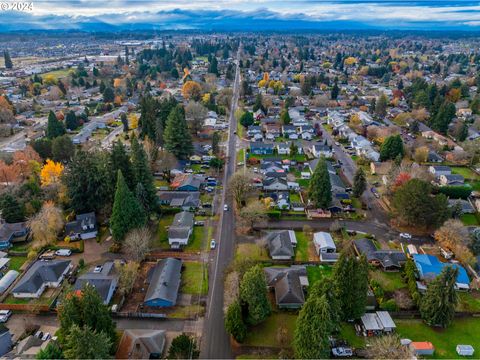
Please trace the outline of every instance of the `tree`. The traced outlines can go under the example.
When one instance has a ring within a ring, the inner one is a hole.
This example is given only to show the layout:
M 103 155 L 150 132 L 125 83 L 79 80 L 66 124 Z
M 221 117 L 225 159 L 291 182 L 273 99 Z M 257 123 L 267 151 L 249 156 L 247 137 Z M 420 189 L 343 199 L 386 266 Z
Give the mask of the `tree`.
M 288 109 L 284 108 L 284 110 L 283 108 L 280 115 L 280 119 L 283 125 L 289 125 L 291 122 L 291 118 L 289 114 Z
M 250 229 L 252 228 L 254 224 L 260 222 L 265 221 L 267 217 L 266 214 L 266 209 L 264 205 L 259 201 L 251 201 L 247 206 L 243 207 L 240 211 L 240 217 L 243 223 Z
M 220 134 L 218 131 L 215 131 L 212 136 L 212 152 L 214 155 L 218 155 L 220 150 L 219 148 L 219 144 L 221 139 Z
M 218 75 L 218 62 L 215 56 L 212 56 L 209 66 L 208 71 L 210 73 L 214 73 L 212 74 Z
M 203 122 L 207 116 L 207 110 L 201 103 L 193 101 L 189 101 L 185 108 L 185 112 L 186 120 L 190 123 L 190 127 L 193 133 L 196 134 L 201 130 L 203 126 Z
M 165 149 L 174 155 L 179 159 L 186 159 L 193 154 L 193 150 L 192 139 L 187 126 L 182 105 L 177 105 L 168 116 L 164 133 L 164 145 Z
M 197 101 L 199 101 L 201 97 L 201 88 L 200 86 L 197 82 L 189 80 L 191 81 L 186 81 L 182 88 L 182 93 L 185 99 L 189 100 L 191 99 Z
M 11 69 L 13 68 L 13 64 L 9 53 L 7 50 L 4 50 L 4 64 L 6 69 Z
M 77 117 L 74 111 L 69 111 L 67 114 L 65 122 L 66 126 L 66 128 L 70 130 L 74 130 L 78 128 L 79 124 Z
M 473 265 L 475 259 L 469 248 L 471 241 L 470 235 L 467 229 L 460 220 L 452 219 L 448 219 L 434 234 L 434 238 L 441 246 L 454 252 L 457 259 L 468 264 Z
M 122 127 L 123 125 L 123 130 L 126 134 L 129 130 L 129 122 L 126 114 L 124 113 L 122 113 L 120 119 L 121 117 Z
M 52 144 L 52 157 L 54 161 L 64 163 L 68 163 L 73 157 L 75 153 L 75 148 L 71 139 L 68 135 L 63 135 L 53 139 Z
M 40 349 L 36 356 L 36 359 L 40 359 L 44 360 L 49 359 L 55 360 L 56 359 L 63 359 L 65 358 L 63 353 L 59 346 L 54 342 L 52 341 L 48 343 L 48 345 L 44 348 Z
M 232 175 L 229 180 L 227 190 L 228 188 L 229 193 L 233 198 L 238 208 L 241 208 L 244 204 L 246 198 L 251 192 L 253 188 L 252 184 L 252 180 L 250 176 L 241 171 L 238 171 Z
M 422 146 L 415 149 L 414 157 L 413 157 L 415 162 L 420 163 L 418 164 L 424 163 L 428 160 L 429 150 L 430 149 L 426 146 Z
M 251 325 L 256 325 L 262 322 L 270 315 L 271 309 L 270 303 L 268 299 L 266 279 L 262 267 L 257 265 L 250 268 L 244 275 L 240 284 L 240 299 L 247 312 L 246 322 Z
M 458 301 L 458 296 L 455 287 L 458 274 L 458 269 L 451 266 L 446 266 L 438 276 L 427 286 L 427 290 L 421 301 L 420 308 L 420 313 L 424 321 L 431 326 L 447 327 L 452 322 Z
M 50 111 L 48 117 L 47 127 L 46 131 L 46 135 L 49 139 L 53 139 L 57 137 L 65 134 L 65 129 L 63 123 L 59 121 L 53 111 Z
M 129 189 L 124 179 L 122 172 L 119 169 L 117 176 L 117 181 L 112 213 L 110 220 L 111 229 L 114 240 L 118 242 L 122 241 L 128 232 L 133 229 L 142 227 L 146 221 L 145 211 Z
M 164 150 L 160 150 L 157 155 L 157 158 L 153 166 L 154 170 L 163 173 L 163 174 L 168 180 L 170 177 L 170 171 L 175 167 L 177 163 L 177 159 L 176 158 L 173 154 L 169 152 Z
M 40 175 L 42 186 L 47 186 L 53 184 L 59 183 L 61 177 L 63 173 L 64 167 L 61 163 L 52 161 L 53 160 L 48 159 L 44 165 L 41 170 Z
M 392 135 L 387 138 L 382 145 L 380 151 L 380 160 L 383 161 L 396 159 L 398 156 L 403 157 L 404 155 L 404 150 L 403 141 L 400 135 Z
M 411 359 L 413 355 L 412 354 L 408 346 L 401 344 L 399 336 L 396 334 L 386 334 L 388 335 L 378 336 L 372 337 L 368 344 L 367 351 L 367 357 L 371 359 Z
M 113 144 L 112 149 L 110 153 L 110 159 L 109 159 L 112 172 L 116 174 L 120 169 L 128 186 L 130 190 L 135 190 L 135 181 L 133 172 L 132 165 L 130 158 L 127 153 L 124 144 L 120 141 L 115 141 Z
M 34 141 L 33 140 L 32 146 L 34 150 L 38 153 L 43 160 L 45 160 L 49 158 L 52 158 L 52 140 L 48 138 L 41 138 Z
M 240 124 L 246 128 L 251 125 L 253 125 L 254 121 L 253 115 L 251 112 L 247 111 L 243 113 L 240 118 Z
M 183 333 L 173 339 L 169 349 L 167 359 L 194 359 L 199 357 L 199 353 L 195 339 L 191 337 L 184 333 Z
M 128 295 L 132 290 L 134 286 L 138 273 L 139 267 L 139 263 L 134 261 L 130 261 L 125 264 L 118 263 L 115 267 L 119 275 L 118 284 L 118 289 L 119 293 L 123 296 Z
M 113 88 L 109 86 L 107 86 L 104 90 L 102 94 L 103 96 L 103 101 L 106 103 L 113 103 L 115 99 L 115 94 Z
M 131 140 L 131 159 L 134 181 L 137 188 L 138 184 L 142 184 L 144 195 L 144 200 L 143 204 L 147 214 L 156 208 L 157 199 L 152 172 L 149 164 L 147 160 L 147 156 L 142 144 L 141 145 L 135 137 Z
M 253 112 L 255 112 L 259 110 L 259 109 L 263 111 L 265 114 L 265 108 L 263 105 L 263 101 L 261 93 L 258 93 L 256 97 L 255 102 L 253 106 Z
M 0 199 L 0 203 L 1 215 L 4 220 L 8 223 L 16 223 L 21 222 L 25 220 L 25 208 L 24 204 L 19 202 L 16 197 L 13 196 L 9 193 L 4 193 Z
M 317 208 L 327 208 L 330 204 L 332 200 L 331 188 L 330 177 L 328 172 L 327 165 L 325 158 L 321 157 L 315 169 L 310 182 L 308 192 L 309 198 Z
M 427 226 L 435 227 L 443 223 L 449 217 L 448 202 L 446 196 L 442 194 L 435 195 L 431 195 L 431 187 L 428 182 L 415 178 L 410 180 L 396 190 L 393 196 L 392 204 L 394 211 L 398 218 L 408 225 Z
M 228 333 L 232 335 L 237 342 L 241 343 L 245 340 L 247 333 L 247 328 L 244 322 L 242 315 L 242 309 L 238 301 L 234 301 L 228 308 L 225 318 L 225 326 Z
M 337 81 L 335 81 L 331 91 L 331 99 L 333 100 L 337 100 L 340 90 L 338 86 L 338 85 Z
M 431 123 L 431 128 L 443 134 L 446 134 L 450 123 L 454 117 L 456 113 L 456 109 L 454 104 L 448 101 L 444 101 L 441 105 L 436 113 L 433 117 Z
M 366 189 L 367 185 L 365 174 L 362 168 L 359 168 L 355 173 L 353 181 L 354 181 L 353 188 L 353 195 L 356 197 L 360 197 Z
M 141 228 L 133 229 L 126 235 L 124 245 L 125 253 L 134 261 L 138 263 L 144 260 L 146 255 L 150 249 L 150 243 L 152 235 L 148 227 L 143 227 Z
M 388 100 L 385 94 L 382 93 L 379 97 L 376 102 L 375 111 L 376 114 L 381 117 L 385 117 L 388 103 Z
M 315 359 L 328 358 L 330 350 L 329 341 L 329 337 L 334 329 L 328 304 L 325 295 L 319 297 L 309 296 L 302 308 L 297 319 L 294 337 L 294 341 L 295 357 L 299 359 Z
M 64 220 L 62 212 L 53 202 L 47 200 L 43 205 L 41 209 L 38 213 L 28 220 L 28 226 L 30 229 L 37 248 L 56 243 L 57 235 L 64 227 Z
M 69 333 L 66 338 L 65 348 L 64 353 L 67 359 L 105 359 L 110 358 L 110 349 L 112 346 L 112 341 L 109 339 L 108 335 L 102 332 L 97 332 L 91 329 L 87 326 L 80 327 L 74 323 L 70 329 Z
M 344 320 L 359 319 L 365 312 L 365 308 L 367 300 L 368 282 L 368 264 L 364 256 L 357 258 L 348 254 L 344 250 L 341 254 L 338 261 L 335 265 L 333 271 L 333 279 L 334 287 L 337 299 L 339 299 L 342 319 Z

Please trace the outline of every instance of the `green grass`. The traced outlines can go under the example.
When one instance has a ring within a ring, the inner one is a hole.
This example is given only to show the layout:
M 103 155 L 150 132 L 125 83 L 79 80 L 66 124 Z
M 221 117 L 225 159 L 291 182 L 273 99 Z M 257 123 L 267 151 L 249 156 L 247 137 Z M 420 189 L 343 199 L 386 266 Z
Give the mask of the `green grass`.
M 162 216 L 162 217 L 159 221 L 157 229 L 157 233 L 151 245 L 154 248 L 168 249 L 169 248 L 168 237 L 168 231 L 166 227 L 170 226 L 173 220 L 174 215 L 165 215 L 167 216 Z
M 451 167 L 452 171 L 453 174 L 457 174 L 461 175 L 467 180 L 478 180 L 480 177 L 480 176 L 476 174 L 473 170 L 467 167 Z
M 307 236 L 307 235 L 300 231 L 296 231 L 295 234 L 296 234 L 297 244 L 295 251 L 295 260 L 298 261 L 308 261 L 309 259 L 309 242 L 310 242 Z
M 460 219 L 464 225 L 468 226 L 472 226 L 479 225 L 478 219 L 477 218 L 475 214 L 464 214 L 460 216 Z
M 281 348 L 290 347 L 293 341 L 293 337 L 296 323 L 297 316 L 292 314 L 284 313 L 272 313 L 265 321 L 258 325 L 250 328 L 244 343 L 247 346 L 270 347 Z M 285 329 L 286 331 L 282 344 L 278 336 L 280 329 Z
M 155 179 L 154 182 L 155 186 L 158 187 L 167 187 L 168 189 L 169 185 L 168 181 L 159 179 Z
M 183 293 L 195 295 L 206 295 L 208 292 L 208 271 L 206 266 L 199 262 L 184 262 L 185 268 L 182 273 L 182 281 L 181 292 Z
M 208 193 L 201 193 L 200 196 L 200 201 L 203 203 L 201 204 L 212 203 L 213 199 L 213 195 Z
M 32 243 L 28 243 L 22 242 L 20 243 L 13 243 L 11 247 L 8 249 L 11 251 L 18 252 L 22 252 L 29 251 L 31 244 Z
M 194 226 L 192 235 L 191 236 L 188 244 L 185 248 L 185 250 L 198 251 L 202 250 L 202 246 L 204 239 L 204 231 L 205 231 L 203 226 Z
M 403 280 L 400 272 L 386 272 L 379 270 L 370 271 L 369 276 L 373 279 L 377 281 L 381 286 L 385 292 L 393 292 L 398 289 L 405 288 L 407 285 Z
M 267 250 L 254 243 L 240 243 L 237 247 L 235 255 L 235 261 L 241 261 L 245 259 L 259 261 L 269 260 L 268 254 Z
M 432 328 L 423 323 L 421 320 L 415 320 L 411 319 L 407 320 L 394 319 L 397 326 L 397 332 L 401 338 L 407 338 L 413 341 L 429 341 L 434 345 L 435 349 L 434 358 L 460 358 L 456 353 L 456 345 L 461 344 L 468 344 L 473 346 L 476 350 L 480 349 L 480 318 L 467 318 L 463 319 L 456 319 L 447 329 Z
M 184 306 L 176 306 L 173 312 L 169 312 L 167 316 L 170 318 L 181 319 L 194 318 L 197 314 L 199 315 L 203 313 L 204 307 L 200 305 L 196 304 L 192 305 Z
M 297 181 L 300 186 L 300 187 L 304 188 L 308 188 L 308 187 L 310 183 L 310 179 L 298 179 L 298 181 Z
M 459 303 L 457 307 L 457 311 L 476 312 L 480 312 L 480 294 L 477 290 L 477 292 L 460 292 L 458 293 L 459 297 Z
M 357 336 L 354 328 L 353 324 L 349 323 L 343 323 L 341 324 L 340 333 L 340 338 L 346 341 L 351 346 L 355 348 L 363 348 L 365 345 L 365 340 L 363 337 Z
M 10 258 L 9 267 L 10 270 L 14 270 L 19 271 L 23 264 L 27 261 L 27 257 L 23 256 L 15 256 Z
M 61 70 L 57 70 L 41 74 L 41 77 L 46 77 L 44 76 L 52 75 L 56 80 L 69 76 L 69 73 L 71 69 L 59 69 Z
M 242 149 L 238 150 L 237 155 L 237 162 L 244 162 L 245 160 L 245 151 L 242 147 Z
M 362 203 L 360 199 L 358 198 L 353 198 L 351 199 L 352 201 L 352 206 L 357 209 L 361 209 L 362 205 Z
M 472 181 L 474 182 L 469 182 L 470 186 L 472 187 L 472 191 L 480 191 L 480 181 Z
M 318 281 L 323 277 L 330 277 L 332 273 L 332 267 L 327 265 L 312 265 L 306 267 L 308 280 L 309 282 L 309 286 L 313 285 L 314 283 Z
M 300 203 L 302 202 L 300 196 L 300 194 L 296 192 L 290 194 L 290 202 L 293 203 Z

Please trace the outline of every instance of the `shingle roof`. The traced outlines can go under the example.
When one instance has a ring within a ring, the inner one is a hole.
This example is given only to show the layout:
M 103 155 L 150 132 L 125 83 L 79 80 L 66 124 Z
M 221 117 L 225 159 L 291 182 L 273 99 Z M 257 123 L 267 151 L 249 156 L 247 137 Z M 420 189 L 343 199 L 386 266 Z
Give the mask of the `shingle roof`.
M 400 268 L 402 263 L 406 261 L 406 255 L 402 251 L 396 250 L 383 250 L 381 249 L 377 250 L 373 242 L 369 239 L 364 238 L 353 241 L 358 252 L 364 254 L 368 261 L 375 260 L 380 262 L 383 267 L 389 267 L 394 266 Z
M 80 276 L 75 283 L 74 288 L 76 290 L 82 290 L 85 284 L 88 284 L 94 287 L 104 301 L 105 303 L 108 299 L 109 291 L 111 286 L 113 282 L 117 283 L 118 276 L 114 274 L 114 263 L 110 261 L 105 263 L 102 268 L 102 271 L 98 273 L 91 271 L 87 273 Z
M 307 274 L 305 266 L 296 265 L 287 268 L 267 267 L 264 270 L 268 287 L 274 287 L 276 300 L 277 305 L 288 304 L 297 304 L 302 305 L 305 301 L 302 285 L 300 278 L 302 277 L 306 278 Z
M 49 261 L 37 260 L 24 275 L 17 285 L 13 290 L 14 293 L 36 293 L 45 282 L 57 282 L 61 276 L 70 265 L 72 261 L 68 260 L 55 260 Z
M 177 299 L 181 276 L 181 270 L 182 264 L 181 260 L 170 258 L 166 258 L 157 262 L 153 271 L 147 292 L 144 301 L 145 302 L 152 300 L 161 299 L 166 300 L 175 305 Z
M 168 238 L 183 238 L 187 237 L 190 231 L 194 224 L 194 214 L 186 211 L 181 212 L 176 214 L 171 225 L 168 230 Z
M 294 252 L 291 240 L 289 230 L 283 230 L 285 231 L 272 232 L 267 235 L 267 239 L 270 255 L 271 256 L 287 256 L 294 257 Z

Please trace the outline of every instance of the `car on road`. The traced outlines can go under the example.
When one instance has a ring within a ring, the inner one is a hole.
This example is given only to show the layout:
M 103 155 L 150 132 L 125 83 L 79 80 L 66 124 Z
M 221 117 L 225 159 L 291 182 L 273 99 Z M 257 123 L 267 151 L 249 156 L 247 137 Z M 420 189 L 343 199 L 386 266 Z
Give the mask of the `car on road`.
M 212 239 L 210 243 L 210 249 L 212 250 L 216 248 L 216 243 L 214 239 Z
M 10 310 L 0 310 L 0 323 L 4 323 L 8 321 L 8 320 L 12 314 L 12 311 Z
M 351 348 L 347 347 L 334 347 L 336 348 L 332 348 L 332 353 L 334 357 L 349 357 L 353 356 L 353 352 Z
M 101 273 L 103 269 L 103 266 L 102 265 L 99 265 L 95 266 L 95 267 L 93 271 L 93 273 Z
M 244 162 L 239 162 L 238 161 L 237 166 L 243 166 L 244 164 Z
M 51 338 L 51 334 L 47 332 L 45 333 L 44 333 L 41 339 L 43 341 L 45 341 Z
M 379 199 L 380 197 L 380 196 L 377 190 L 373 187 L 372 186 L 371 191 L 376 198 Z
M 237 131 L 232 132 L 236 135 L 237 133 Z
M 72 252 L 70 249 L 60 249 L 56 251 L 55 250 L 55 255 L 60 256 L 71 256 Z
M 224 204 L 224 211 L 228 211 L 228 205 L 226 204 Z
M 194 224 L 196 226 L 204 226 L 205 224 L 205 222 L 203 221 L 195 221 Z
M 253 170 L 254 173 L 258 173 L 258 168 L 254 167 Z
M 340 146 L 340 143 L 339 142 L 335 142 L 336 147 L 337 146 Z
M 406 239 L 408 240 L 412 238 L 412 235 L 408 233 L 404 232 L 402 234 L 401 232 L 399 236 L 402 237 L 400 238 Z

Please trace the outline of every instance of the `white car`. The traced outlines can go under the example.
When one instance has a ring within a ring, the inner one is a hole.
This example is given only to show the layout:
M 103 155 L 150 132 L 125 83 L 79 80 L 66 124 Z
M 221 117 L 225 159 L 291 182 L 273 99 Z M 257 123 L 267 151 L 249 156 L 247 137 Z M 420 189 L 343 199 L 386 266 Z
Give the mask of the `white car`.
M 224 211 L 228 211 L 228 205 L 226 204 L 224 204 Z
M 12 311 L 10 310 L 0 310 L 0 323 L 4 323 L 8 321 L 9 317 L 12 315 Z
M 404 239 L 411 239 L 412 237 L 412 235 L 408 233 L 400 233 L 400 237 Z
M 55 252 L 55 255 L 60 256 L 71 256 L 72 252 L 70 249 L 60 249 Z
M 349 357 L 353 356 L 353 352 L 351 348 L 347 347 L 337 347 L 332 349 L 332 353 L 334 357 Z
M 215 249 L 216 245 L 216 243 L 214 239 L 212 239 L 210 243 L 210 249 L 213 249 L 211 250 Z

